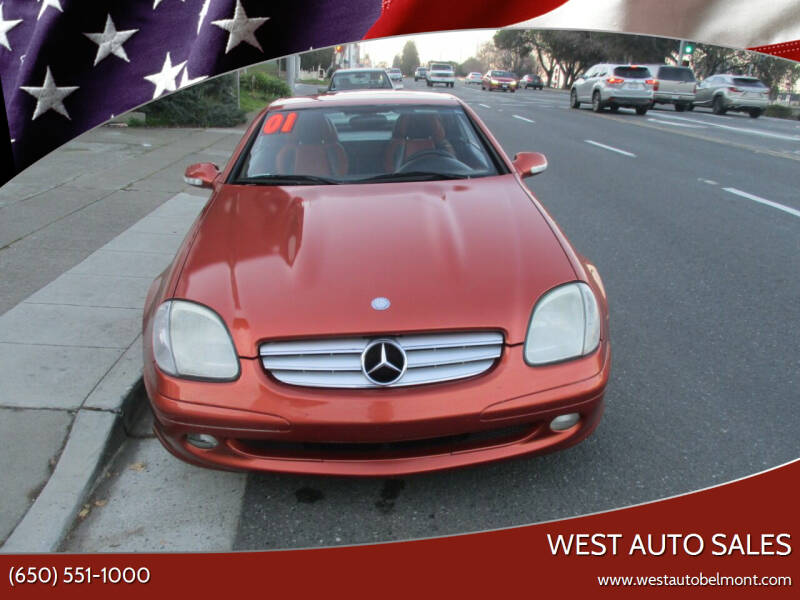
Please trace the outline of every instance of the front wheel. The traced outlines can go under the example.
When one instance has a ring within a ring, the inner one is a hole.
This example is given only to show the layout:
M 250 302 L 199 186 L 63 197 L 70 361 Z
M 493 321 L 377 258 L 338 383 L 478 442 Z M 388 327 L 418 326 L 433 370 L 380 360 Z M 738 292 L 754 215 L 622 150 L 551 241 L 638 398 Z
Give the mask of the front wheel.
M 686 110 L 687 106 L 686 104 L 682 103 L 676 103 L 675 106 L 675 111 L 678 112 L 682 112 Z
M 599 91 L 595 91 L 592 96 L 592 112 L 598 113 L 602 111 L 603 107 L 602 105 Z
M 713 101 L 712 110 L 714 114 L 720 115 L 724 115 L 727 111 L 724 106 L 722 96 L 716 96 Z
M 576 91 L 574 88 L 571 90 L 570 97 L 570 107 L 574 109 L 578 109 L 580 107 L 580 103 L 578 100 Z
M 694 104 L 692 103 L 688 103 L 686 107 L 687 111 L 693 111 L 694 109 Z
M 648 111 L 649 106 L 638 106 L 635 108 L 637 115 L 644 116 Z
M 762 113 L 762 110 L 758 109 L 753 109 L 749 111 L 749 113 L 750 117 L 756 119 L 754 118 L 758 118 Z

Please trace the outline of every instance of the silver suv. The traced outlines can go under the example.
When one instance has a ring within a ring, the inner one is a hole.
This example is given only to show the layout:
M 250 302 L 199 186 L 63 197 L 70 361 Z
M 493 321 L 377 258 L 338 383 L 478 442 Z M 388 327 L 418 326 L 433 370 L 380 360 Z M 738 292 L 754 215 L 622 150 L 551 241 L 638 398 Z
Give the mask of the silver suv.
M 676 111 L 680 112 L 692 109 L 695 98 L 697 81 L 691 68 L 682 66 L 664 65 L 646 65 L 654 78 L 654 104 L 673 104 Z
M 748 112 L 752 118 L 757 118 L 763 113 L 769 102 L 769 88 L 758 79 L 754 77 L 728 74 L 710 76 L 698 85 L 694 105 L 699 106 L 710 106 L 715 114 L 725 114 L 728 110 Z
M 613 113 L 621 107 L 635 108 L 637 114 L 644 115 L 653 103 L 653 89 L 654 81 L 648 68 L 641 66 L 625 64 L 599 64 L 591 67 L 573 83 L 570 94 L 570 107 L 579 108 L 582 102 L 591 103 L 593 112 L 599 112 L 608 106 Z

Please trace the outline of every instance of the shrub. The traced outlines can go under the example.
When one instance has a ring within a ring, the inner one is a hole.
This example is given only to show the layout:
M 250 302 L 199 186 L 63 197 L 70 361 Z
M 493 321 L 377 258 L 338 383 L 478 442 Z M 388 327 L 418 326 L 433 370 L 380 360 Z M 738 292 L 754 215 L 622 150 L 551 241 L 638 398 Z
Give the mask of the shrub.
M 230 127 L 245 121 L 245 112 L 237 107 L 235 73 L 214 78 L 173 94 L 144 106 L 140 110 L 146 114 L 148 125 L 197 126 L 203 127 L 214 126 Z
M 248 84 L 251 90 L 266 98 L 271 99 L 290 96 L 291 92 L 290 88 L 283 80 L 260 71 L 246 74 Z
M 764 114 L 768 116 L 788 119 L 793 118 L 794 112 L 795 112 L 792 107 L 778 104 L 772 104 L 767 107 Z

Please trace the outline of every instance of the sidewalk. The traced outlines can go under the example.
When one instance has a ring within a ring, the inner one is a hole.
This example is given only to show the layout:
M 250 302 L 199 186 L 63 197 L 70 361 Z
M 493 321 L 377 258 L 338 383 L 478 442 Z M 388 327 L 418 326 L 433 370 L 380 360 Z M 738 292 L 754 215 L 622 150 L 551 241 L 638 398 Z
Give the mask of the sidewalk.
M 0 505 L 0 552 L 55 552 L 75 518 L 108 452 L 115 450 L 134 407 L 125 404 L 141 378 L 141 312 L 147 290 L 154 277 L 166 267 L 207 197 L 207 193 L 182 183 L 183 170 L 189 163 L 206 161 L 224 164 L 243 131 L 239 130 L 149 130 L 100 128 L 75 140 L 0 188 L 0 314 L 0 352 L 0 471 L 3 475 Z

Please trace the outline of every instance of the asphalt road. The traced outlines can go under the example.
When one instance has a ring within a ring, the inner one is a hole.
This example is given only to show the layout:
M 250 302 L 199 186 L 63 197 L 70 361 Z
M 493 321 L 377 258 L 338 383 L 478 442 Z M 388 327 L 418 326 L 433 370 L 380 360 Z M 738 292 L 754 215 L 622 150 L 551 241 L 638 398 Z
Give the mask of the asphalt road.
M 559 453 L 455 471 L 391 480 L 359 480 L 260 474 L 238 475 L 196 469 L 173 460 L 143 428 L 122 450 L 108 480 L 96 491 L 92 513 L 74 530 L 65 550 L 122 550 L 265 549 L 374 542 L 476 531 L 574 516 L 649 501 L 725 482 L 792 460 L 800 455 L 800 350 L 800 123 L 732 114 L 720 117 L 702 109 L 679 114 L 668 108 L 653 110 L 643 117 L 623 108 L 616 115 L 569 109 L 566 93 L 554 92 L 488 93 L 459 84 L 452 91 L 475 109 L 510 155 L 523 150 L 543 151 L 549 159 L 548 171 L 526 181 L 579 251 L 596 263 L 609 293 L 614 360 L 604 419 L 596 433 L 577 447 Z M 406 88 L 424 88 L 406 80 Z

